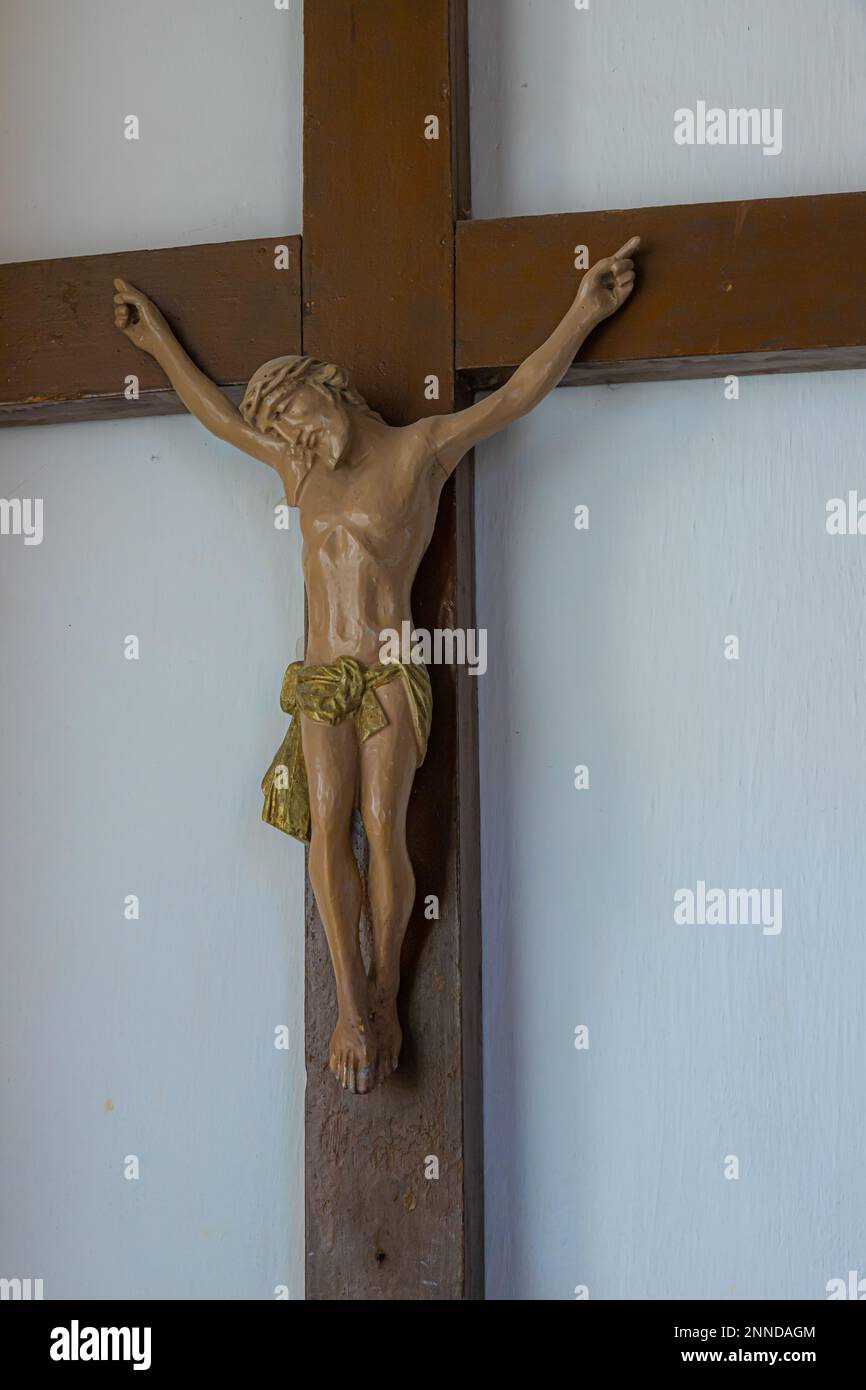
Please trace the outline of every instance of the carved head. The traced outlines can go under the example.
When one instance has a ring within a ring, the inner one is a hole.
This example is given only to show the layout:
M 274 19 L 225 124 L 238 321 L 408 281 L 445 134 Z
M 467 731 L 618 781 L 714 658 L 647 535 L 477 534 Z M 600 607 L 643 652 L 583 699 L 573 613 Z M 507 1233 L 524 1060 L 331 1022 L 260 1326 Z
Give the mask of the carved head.
M 250 380 L 239 408 L 244 420 L 262 433 L 276 434 L 290 444 L 309 451 L 333 468 L 338 467 L 346 452 L 351 432 L 351 416 L 358 413 L 380 420 L 353 385 L 345 369 L 305 356 L 284 356 L 267 362 L 256 371 Z

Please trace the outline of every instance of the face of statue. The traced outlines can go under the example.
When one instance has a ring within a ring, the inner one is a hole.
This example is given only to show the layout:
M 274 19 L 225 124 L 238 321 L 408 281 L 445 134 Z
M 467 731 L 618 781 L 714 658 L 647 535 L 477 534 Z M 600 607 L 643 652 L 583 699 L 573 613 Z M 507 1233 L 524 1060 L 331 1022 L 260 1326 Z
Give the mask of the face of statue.
M 292 394 L 291 398 L 275 423 L 279 434 L 295 447 L 309 452 L 333 468 L 338 467 L 347 451 L 351 430 L 349 411 L 327 391 L 309 383 L 302 383 Z
M 348 452 L 350 435 L 352 431 L 352 409 L 321 386 L 308 381 L 286 386 L 285 382 L 275 382 L 274 386 L 258 386 L 254 377 L 240 411 L 249 423 L 265 434 L 277 435 L 300 453 L 307 456 L 307 468 L 320 460 L 330 468 L 339 467 Z

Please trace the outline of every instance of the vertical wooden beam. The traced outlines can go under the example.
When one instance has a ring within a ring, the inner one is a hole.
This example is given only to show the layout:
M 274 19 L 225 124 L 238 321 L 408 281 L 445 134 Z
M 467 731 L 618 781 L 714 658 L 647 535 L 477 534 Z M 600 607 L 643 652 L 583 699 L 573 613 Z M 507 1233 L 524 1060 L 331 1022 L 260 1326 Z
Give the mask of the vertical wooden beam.
M 364 1098 L 342 1094 L 327 1069 L 327 1047 L 335 1015 L 334 991 L 322 926 L 308 888 L 306 984 L 306 1091 L 307 1297 L 313 1299 L 455 1299 L 483 1296 L 480 992 L 477 771 L 474 690 L 464 672 L 434 667 L 434 728 L 426 763 L 417 778 L 410 813 L 410 847 L 417 880 L 417 901 L 406 939 L 401 1014 L 407 1039 L 399 1071 L 381 1088 Z M 312 0 L 305 13 L 304 351 L 349 367 L 365 396 L 394 424 L 458 405 L 454 357 L 454 219 L 469 214 L 466 0 Z M 415 623 L 427 628 L 473 625 L 471 462 L 466 460 L 443 496 L 436 533 L 412 596 Z M 440 900 L 439 921 L 425 920 L 424 901 L 432 894 Z M 440 399 L 425 401 L 425 377 L 439 377 Z M 439 118 L 438 138 L 425 138 L 428 117 Z M 429 1158 L 438 1159 L 439 1180 L 424 1176 Z

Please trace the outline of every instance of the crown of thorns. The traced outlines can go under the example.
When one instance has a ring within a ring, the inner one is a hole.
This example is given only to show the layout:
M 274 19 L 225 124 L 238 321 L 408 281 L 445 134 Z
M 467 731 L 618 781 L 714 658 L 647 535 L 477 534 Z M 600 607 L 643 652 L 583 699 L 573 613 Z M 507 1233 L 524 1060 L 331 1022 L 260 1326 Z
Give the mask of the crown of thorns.
M 312 385 L 323 390 L 339 403 L 351 406 L 377 419 L 382 419 L 369 405 L 353 385 L 345 369 L 308 356 L 286 356 L 266 363 L 255 372 L 246 389 L 240 408 L 245 419 L 265 429 L 286 410 L 298 388 L 303 385 Z

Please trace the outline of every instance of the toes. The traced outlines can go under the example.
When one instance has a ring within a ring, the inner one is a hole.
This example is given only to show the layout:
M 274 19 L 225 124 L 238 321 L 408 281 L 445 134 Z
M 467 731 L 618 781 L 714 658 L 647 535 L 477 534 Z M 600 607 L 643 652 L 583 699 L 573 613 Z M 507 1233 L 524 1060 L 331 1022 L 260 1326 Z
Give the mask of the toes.
M 351 1054 L 343 1061 L 339 1071 L 339 1078 L 344 1089 L 353 1094 L 366 1094 L 370 1092 L 379 1079 L 378 1070 L 367 1063 L 362 1064 L 360 1059 Z
M 364 1045 L 360 1046 L 353 1040 L 343 1042 L 336 1035 L 332 1040 L 329 1061 L 329 1068 L 343 1089 L 353 1094 L 368 1094 L 384 1081 L 394 1068 L 396 1058 L 392 1057 L 393 1042 L 382 1048 L 372 1036 L 364 1040 Z

